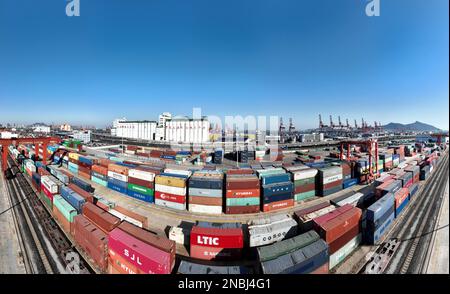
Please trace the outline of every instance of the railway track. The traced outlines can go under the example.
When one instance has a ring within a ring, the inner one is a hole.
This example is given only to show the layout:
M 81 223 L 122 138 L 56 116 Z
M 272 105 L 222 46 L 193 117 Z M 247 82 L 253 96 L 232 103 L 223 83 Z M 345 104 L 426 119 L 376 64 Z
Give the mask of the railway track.
M 422 250 L 427 249 L 425 239 L 432 229 L 436 220 L 436 215 L 433 217 L 433 212 L 440 207 L 445 181 L 448 177 L 448 153 L 446 153 L 432 175 L 416 194 L 402 214 L 391 228 L 382 242 L 371 251 L 372 255 L 358 270 L 353 272 L 362 274 L 367 273 L 375 274 L 380 273 L 418 273 L 411 265 L 422 264 L 418 259 L 423 259 L 423 254 L 418 254 L 418 249 Z
M 16 219 L 18 232 L 21 237 L 25 265 L 27 273 L 45 273 L 49 274 L 58 273 L 91 273 L 92 269 L 83 259 L 56 223 L 22 173 L 18 172 L 12 179 L 6 180 L 6 184 L 11 204 Z M 15 162 L 12 158 L 8 158 L 8 166 L 11 168 L 17 167 Z M 72 261 L 77 260 L 76 264 Z

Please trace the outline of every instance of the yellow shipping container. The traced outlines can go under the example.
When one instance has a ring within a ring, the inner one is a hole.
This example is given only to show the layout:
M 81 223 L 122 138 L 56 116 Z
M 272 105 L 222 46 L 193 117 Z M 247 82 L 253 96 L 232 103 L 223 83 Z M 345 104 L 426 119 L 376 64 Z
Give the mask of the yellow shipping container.
M 80 159 L 79 158 L 79 154 L 77 153 L 70 152 L 69 154 L 69 158 L 76 160 Z
M 165 185 L 174 187 L 178 187 L 182 188 L 186 187 L 186 179 L 175 177 L 165 176 L 161 176 L 157 175 L 155 179 L 155 184 Z

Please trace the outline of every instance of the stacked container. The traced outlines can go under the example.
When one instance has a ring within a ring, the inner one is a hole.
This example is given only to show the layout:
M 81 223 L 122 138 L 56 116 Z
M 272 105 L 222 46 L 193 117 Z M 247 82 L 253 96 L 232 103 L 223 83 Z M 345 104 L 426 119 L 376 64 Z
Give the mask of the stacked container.
M 164 173 L 156 176 L 155 181 L 155 204 L 157 205 L 179 210 L 186 210 L 187 202 L 187 182 L 190 174 L 181 174 L 181 172 L 173 171 L 166 169 Z
M 111 189 L 126 195 L 128 195 L 128 172 L 129 168 L 126 166 L 119 165 L 119 164 L 112 163 L 108 165 L 108 171 L 107 175 L 108 175 L 107 187 Z
M 188 202 L 189 211 L 200 213 L 215 214 L 221 214 L 223 205 L 223 173 L 218 171 L 208 171 L 205 170 L 201 171 L 195 171 L 189 180 L 189 204 Z
M 394 168 L 398 167 L 398 166 L 400 163 L 400 155 L 398 154 L 392 154 L 392 167 Z
M 383 169 L 384 171 L 388 171 L 392 169 L 393 167 L 393 158 L 392 154 L 388 153 L 383 153 L 385 154 L 380 154 L 379 157 L 383 162 Z
M 86 179 L 90 180 L 91 179 L 91 175 L 92 165 L 94 165 L 97 163 L 97 159 L 94 158 L 90 156 L 83 156 L 79 155 L 78 160 L 78 175 L 83 178 Z
M 61 195 L 70 205 L 76 209 L 79 214 L 83 213 L 82 212 L 82 207 L 86 201 L 86 199 L 84 198 L 69 187 L 61 187 Z
M 426 165 L 420 170 L 420 174 L 419 178 L 420 180 L 424 180 L 428 179 L 428 177 L 430 173 L 430 166 L 428 165 Z
M 88 220 L 94 224 L 105 233 L 109 233 L 111 231 L 121 223 L 120 219 L 114 216 L 106 211 L 95 205 L 89 202 L 88 202 L 83 205 L 82 209 L 82 213 Z
M 132 197 L 146 202 L 153 203 L 154 201 L 154 183 L 156 175 L 160 174 L 161 170 L 159 168 L 143 167 L 137 167 L 128 170 L 128 182 L 127 191 L 128 195 Z
M 294 166 L 290 167 L 285 168 L 291 173 L 291 179 L 294 184 L 294 200 L 298 202 L 306 200 L 315 197 L 316 191 L 316 180 L 317 170 L 306 166 Z
M 253 174 L 253 171 L 249 169 L 238 169 L 236 170 L 228 170 L 226 174 L 225 213 L 230 214 L 234 214 L 255 213 L 260 211 L 260 182 L 257 176 Z
M 415 183 L 419 182 L 420 178 L 420 167 L 417 165 L 408 165 L 404 170 L 404 171 L 412 174 L 412 182 Z
M 264 212 L 276 210 L 294 206 L 294 186 L 291 180 L 291 174 L 287 173 L 284 169 L 280 168 L 274 168 L 270 169 L 265 169 L 257 171 L 259 177 L 261 181 L 262 193 L 262 209 Z
M 239 260 L 242 256 L 242 250 L 244 246 L 244 239 L 242 227 L 241 223 L 229 223 L 221 224 L 202 222 L 198 222 L 196 226 L 193 227 L 190 236 L 190 256 L 193 258 L 208 260 Z
M 78 164 L 79 154 L 77 153 L 71 152 L 70 151 L 69 156 L 68 170 L 74 174 L 78 175 Z
M 100 165 L 92 165 L 91 174 L 91 181 L 100 185 L 107 187 L 108 181 L 108 168 L 104 166 Z
M 318 204 L 311 207 L 305 208 L 299 210 L 294 212 L 294 216 L 297 221 L 299 225 L 300 232 L 306 232 L 313 229 L 313 221 L 312 221 L 314 218 L 330 212 L 335 209 L 335 207 L 326 202 L 323 202 Z
M 314 229 L 328 245 L 330 257 L 329 262 L 329 268 L 332 269 L 334 267 L 347 257 L 353 250 L 357 248 L 361 241 L 362 237 L 360 233 L 360 224 L 362 213 L 361 209 L 349 205 L 345 205 L 333 211 L 314 219 Z
M 402 183 L 400 180 L 390 179 L 375 188 L 375 195 L 376 199 L 379 199 L 388 193 L 395 193 L 400 189 L 402 188 Z
M 407 188 L 401 188 L 401 189 L 394 193 L 395 201 L 395 218 L 396 218 L 400 215 L 403 210 L 407 205 L 409 202 L 409 189 Z
M 255 153 L 255 160 L 258 161 L 263 161 L 264 159 L 264 158 L 266 151 L 266 147 L 264 146 L 256 146 Z
M 324 274 L 328 273 L 329 266 L 328 261 L 329 257 L 328 252 L 328 245 L 321 239 L 317 233 L 312 230 L 301 235 L 266 246 L 257 248 L 258 252 L 258 256 L 261 263 L 262 272 L 265 274 Z
M 74 217 L 73 231 L 76 243 L 85 251 L 94 262 L 103 272 L 107 270 L 108 262 L 108 236 L 101 230 L 96 226 L 89 221 L 82 215 L 78 215 Z
M 327 196 L 342 190 L 343 185 L 342 174 L 342 166 L 331 166 L 327 167 L 319 168 L 318 173 L 318 179 L 316 187 L 317 187 L 318 195 L 323 196 Z
M 261 219 L 252 221 L 248 228 L 249 234 L 249 247 L 257 247 L 270 244 L 276 242 L 292 237 L 297 235 L 297 222 L 288 215 L 277 215 Z
M 57 183 L 48 176 L 42 176 L 41 179 L 41 192 L 40 194 L 41 198 L 50 210 L 52 210 L 53 206 L 53 197 L 59 193 L 60 188 Z
M 62 227 L 66 233 L 72 235 L 73 231 L 72 225 L 73 227 L 74 217 L 78 214 L 77 210 L 60 195 L 55 195 L 53 199 L 53 215 L 54 217 Z
M 366 212 L 366 217 L 363 223 L 364 237 L 366 243 L 371 245 L 376 244 L 387 231 L 389 228 L 395 217 L 395 201 L 394 194 L 388 193 L 369 207 Z
M 109 264 L 108 273 L 134 274 L 171 274 L 175 263 L 175 242 L 163 237 L 161 237 L 126 222 L 124 222 L 114 229 L 108 234 L 109 242 Z

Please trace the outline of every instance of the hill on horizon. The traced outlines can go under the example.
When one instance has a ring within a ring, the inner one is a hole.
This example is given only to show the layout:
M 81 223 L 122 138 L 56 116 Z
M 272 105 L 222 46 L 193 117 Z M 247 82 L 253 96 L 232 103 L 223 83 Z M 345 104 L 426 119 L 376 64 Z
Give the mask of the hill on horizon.
M 428 132 L 426 131 L 435 132 L 440 131 L 442 130 L 438 128 L 431 125 L 416 121 L 416 122 L 408 124 L 394 123 L 392 122 L 382 127 L 386 130 L 397 131 L 423 131 Z

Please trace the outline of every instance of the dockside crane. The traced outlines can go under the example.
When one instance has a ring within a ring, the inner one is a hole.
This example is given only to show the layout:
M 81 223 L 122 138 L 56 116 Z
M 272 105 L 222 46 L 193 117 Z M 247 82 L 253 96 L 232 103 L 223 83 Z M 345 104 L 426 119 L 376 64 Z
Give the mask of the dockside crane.
M 342 128 L 342 125 L 340 116 L 338 116 L 338 122 L 339 128 Z
M 329 116 L 330 120 L 330 127 L 332 128 L 336 127 L 335 126 L 332 119 L 332 115 Z
M 321 116 L 321 114 L 319 114 L 319 128 L 322 129 L 324 128 L 324 126 Z

